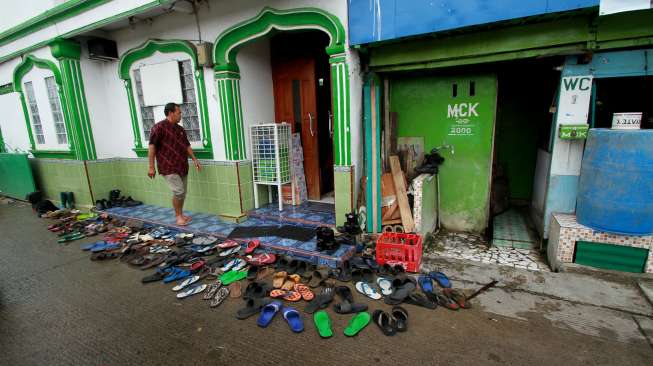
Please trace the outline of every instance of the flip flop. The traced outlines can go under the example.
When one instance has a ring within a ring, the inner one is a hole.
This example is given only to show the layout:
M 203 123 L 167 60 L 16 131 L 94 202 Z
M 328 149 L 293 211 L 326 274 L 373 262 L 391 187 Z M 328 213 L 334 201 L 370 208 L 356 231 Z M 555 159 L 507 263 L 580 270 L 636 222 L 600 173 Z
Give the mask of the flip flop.
M 276 255 L 267 253 L 260 253 L 252 256 L 247 256 L 246 260 L 251 264 L 256 265 L 260 265 L 271 264 L 275 262 L 276 260 Z
M 225 286 L 226 286 L 234 282 L 239 281 L 247 277 L 247 272 L 245 271 L 229 271 L 231 272 L 227 272 L 227 274 L 232 273 L 228 277 L 223 279 L 222 276 L 220 279 Z
M 392 317 L 386 312 L 381 310 L 377 310 L 373 313 L 372 318 L 375 324 L 380 328 L 384 335 L 388 336 L 392 336 L 396 334 L 396 330 L 394 326 Z
M 239 258 L 238 260 L 237 258 L 236 264 L 230 269 L 233 270 L 238 271 L 242 269 L 246 266 L 247 266 L 247 262 L 244 260 Z
M 330 302 L 332 302 L 335 295 L 335 291 L 333 287 L 326 287 L 312 300 L 308 304 L 305 308 L 305 311 L 310 314 L 314 313 L 318 310 L 326 308 Z
M 253 281 L 257 279 L 260 267 L 255 265 L 253 265 L 249 267 L 246 278 L 251 281 Z
M 244 308 L 239 309 L 236 314 L 236 319 L 242 320 L 250 317 L 260 312 L 262 308 L 266 305 L 272 301 L 265 298 L 258 298 L 256 299 L 250 299 L 246 300 L 246 304 Z
M 224 242 L 216 245 L 220 248 L 223 249 L 227 249 L 237 247 L 241 245 L 237 242 L 233 240 L 227 240 Z
M 288 323 L 292 331 L 296 333 L 302 332 L 304 330 L 304 326 L 303 321 L 299 312 L 293 308 L 289 307 L 285 307 L 283 310 L 283 316 Z
M 206 289 L 207 285 L 205 284 L 195 284 L 197 285 L 193 285 L 178 293 L 177 292 L 176 298 L 181 299 L 200 293 Z
M 321 338 L 329 338 L 333 336 L 333 332 L 331 328 L 331 321 L 327 312 L 323 310 L 319 310 L 321 311 L 316 312 L 313 317 L 316 328 Z
M 471 308 L 471 303 L 467 301 L 466 296 L 460 291 L 454 289 L 448 288 L 447 289 L 443 289 L 443 291 L 444 295 L 451 299 L 457 304 L 458 304 L 460 308 L 467 309 Z
M 434 271 L 433 271 L 429 273 L 429 277 L 435 281 L 443 288 L 451 288 L 452 284 L 448 277 L 442 272 Z
M 370 323 L 371 317 L 368 312 L 361 312 L 352 317 L 348 324 L 347 328 L 344 330 L 344 334 L 349 337 L 352 337 L 356 335 Z
M 252 240 L 248 242 L 247 247 L 245 251 L 246 254 L 250 254 L 254 252 L 255 249 L 259 247 L 260 243 L 260 241 L 258 240 Z
M 377 281 L 377 284 L 381 290 L 382 295 L 387 296 L 391 295 L 392 293 L 392 283 L 388 278 L 382 277 L 378 277 L 376 283 Z
M 240 249 L 240 247 L 238 245 L 237 247 L 233 247 L 223 251 L 219 253 L 220 258 L 221 257 L 225 257 L 233 254 L 238 252 Z
M 209 306 L 213 308 L 219 306 L 229 295 L 229 289 L 226 287 L 221 287 L 216 293 L 214 297 L 210 300 Z
M 347 282 L 351 281 L 352 277 L 352 271 L 351 266 L 349 261 L 345 260 L 343 262 L 341 267 L 337 269 L 337 273 L 336 277 L 339 281 L 343 282 Z
M 418 279 L 418 281 L 419 285 L 423 292 L 432 292 L 433 290 L 433 285 L 431 277 L 427 275 L 420 275 Z
M 268 326 L 282 307 L 282 303 L 278 301 L 274 301 L 264 306 L 261 310 L 260 315 L 257 321 L 257 325 L 264 328 Z
M 320 286 L 324 280 L 328 279 L 329 275 L 329 270 L 325 268 L 321 268 L 312 272 L 312 277 L 308 284 L 309 287 L 314 288 Z
M 254 298 L 261 298 L 267 296 L 270 291 L 269 285 L 265 283 L 252 282 L 248 284 L 248 285 L 243 295 L 243 299 Z
M 382 298 L 381 294 L 378 293 L 369 283 L 360 281 L 361 282 L 357 282 L 355 286 L 357 291 L 362 294 L 374 300 L 378 300 Z
M 289 291 L 279 289 L 275 289 L 270 292 L 269 296 L 273 298 L 281 298 L 285 296 L 288 292 Z
M 240 263 L 238 258 L 234 258 L 226 263 L 221 269 L 222 272 L 227 272 L 233 268 L 236 264 Z
M 309 289 L 309 287 L 303 284 L 299 283 L 298 283 L 294 285 L 294 291 L 299 293 L 300 294 L 302 299 L 306 301 L 311 301 L 315 296 L 313 292 Z
M 289 275 L 284 283 L 280 288 L 289 291 L 293 289 L 294 285 L 298 283 L 300 279 L 300 276 L 295 274 L 291 274 L 293 275 Z
M 228 287 L 230 292 L 229 296 L 232 298 L 237 298 L 241 297 L 242 293 L 242 288 L 240 282 L 234 282 L 228 285 Z
M 339 286 L 335 288 L 335 293 L 338 294 L 343 301 L 341 303 L 333 305 L 333 308 L 336 313 L 342 314 L 346 314 L 357 313 L 362 311 L 366 311 L 368 307 L 366 304 L 358 304 L 354 303 L 353 295 L 349 287 L 345 286 Z
M 202 299 L 205 300 L 210 300 L 215 297 L 216 294 L 222 285 L 222 284 L 219 280 L 214 283 L 210 284 L 209 285 Z
M 404 301 L 406 303 L 423 307 L 427 308 L 432 310 L 437 308 L 437 303 L 433 302 L 425 295 L 417 292 L 412 292 L 414 293 L 409 294 Z
M 395 319 L 395 324 L 394 328 L 395 328 L 397 332 L 403 332 L 407 331 L 408 327 L 408 315 L 407 311 L 403 308 L 399 306 L 394 306 L 391 312 L 391 316 Z
M 283 300 L 289 301 L 292 302 L 296 302 L 302 299 L 302 295 L 298 292 L 294 291 L 287 291 L 287 292 L 283 297 L 282 295 Z
M 200 277 L 201 276 L 194 275 L 196 276 L 192 276 L 188 277 L 172 288 L 172 291 L 179 291 L 190 285 L 195 283 L 195 282 L 199 281 Z
M 282 287 L 285 282 L 286 276 L 287 278 L 287 274 L 285 271 L 281 271 L 274 274 L 273 281 L 273 287 L 278 289 Z
M 180 269 L 176 267 L 174 267 L 170 273 L 164 278 L 163 279 L 163 283 L 169 283 L 174 281 L 183 279 L 191 275 L 190 271 Z

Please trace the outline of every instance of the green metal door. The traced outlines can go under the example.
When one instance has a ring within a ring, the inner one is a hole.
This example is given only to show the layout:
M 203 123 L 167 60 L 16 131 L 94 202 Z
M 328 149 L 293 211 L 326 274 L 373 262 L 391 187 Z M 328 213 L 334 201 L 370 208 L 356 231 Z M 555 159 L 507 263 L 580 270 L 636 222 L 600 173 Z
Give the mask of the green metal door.
M 425 152 L 442 145 L 450 145 L 451 149 L 443 149 L 440 154 L 446 159 L 440 170 L 441 209 L 441 221 L 444 227 L 455 230 L 480 232 L 486 228 L 488 221 L 492 153 L 496 106 L 497 90 L 496 76 L 491 74 L 478 74 L 474 75 L 454 76 L 416 75 L 394 77 L 391 82 L 391 111 L 398 113 L 397 129 L 399 137 L 424 137 Z
M 647 259 L 649 254 L 647 249 L 624 246 L 590 242 L 582 241 L 578 241 L 576 245 L 576 250 L 574 263 L 605 269 L 629 272 L 640 273 L 644 272 Z
M 25 199 L 27 194 L 36 190 L 32 171 L 27 154 L 9 153 L 0 153 L 0 195 L 16 198 L 21 200 Z

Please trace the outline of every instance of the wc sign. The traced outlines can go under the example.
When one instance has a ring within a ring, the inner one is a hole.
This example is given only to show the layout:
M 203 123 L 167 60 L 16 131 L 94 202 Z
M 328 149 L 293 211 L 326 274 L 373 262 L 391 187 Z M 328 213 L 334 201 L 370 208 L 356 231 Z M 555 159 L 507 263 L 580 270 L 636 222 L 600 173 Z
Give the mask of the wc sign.
M 455 118 L 455 124 L 451 125 L 448 135 L 451 136 L 465 136 L 472 135 L 474 126 L 471 119 L 473 117 L 480 117 L 477 110 L 479 106 L 479 102 L 468 103 L 463 103 L 447 104 L 447 119 Z
M 558 124 L 586 124 L 588 120 L 589 104 L 590 105 L 593 75 L 583 75 L 581 76 L 571 76 L 562 78 L 560 88 L 560 94 L 558 112 Z

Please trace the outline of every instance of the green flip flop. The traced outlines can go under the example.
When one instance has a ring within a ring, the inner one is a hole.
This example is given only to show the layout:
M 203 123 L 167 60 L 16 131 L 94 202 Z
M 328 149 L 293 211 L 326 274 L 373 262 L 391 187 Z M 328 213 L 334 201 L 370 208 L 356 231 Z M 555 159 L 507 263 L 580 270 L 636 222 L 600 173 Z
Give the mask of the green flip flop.
M 328 338 L 332 337 L 333 333 L 331 326 L 331 322 L 328 314 L 325 310 L 320 310 L 314 314 L 314 322 L 321 338 Z
M 368 312 L 361 312 L 353 316 L 344 332 L 345 335 L 351 337 L 356 335 L 370 323 L 371 317 Z
M 226 286 L 234 282 L 244 279 L 247 275 L 247 271 L 234 271 L 232 270 L 222 275 L 220 279 L 225 287 Z

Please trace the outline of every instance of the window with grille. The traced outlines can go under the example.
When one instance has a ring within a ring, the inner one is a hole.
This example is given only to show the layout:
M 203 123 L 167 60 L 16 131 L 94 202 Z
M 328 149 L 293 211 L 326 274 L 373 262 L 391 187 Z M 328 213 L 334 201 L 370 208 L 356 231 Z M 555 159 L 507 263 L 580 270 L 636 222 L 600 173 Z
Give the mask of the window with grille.
M 201 141 L 201 135 L 197 104 L 195 92 L 194 71 L 190 60 L 179 61 L 179 70 L 182 90 L 183 102 L 180 106 L 182 114 L 182 124 L 191 143 Z M 134 70 L 134 81 L 140 108 L 145 140 L 149 140 L 150 131 L 155 123 L 154 109 L 153 105 L 148 107 L 144 106 L 143 90 L 140 69 Z
M 24 85 L 25 92 L 26 94 L 29 107 L 30 114 L 32 118 L 32 122 L 34 130 L 36 136 L 36 140 L 38 144 L 45 144 L 45 140 L 42 126 L 39 114 L 39 112 L 32 83 L 33 82 L 26 82 Z
M 67 137 L 65 123 L 63 116 L 59 97 L 54 77 L 47 77 L 45 79 L 49 101 L 53 117 L 55 128 L 56 136 L 58 144 L 67 144 Z
M 179 66 L 182 91 L 183 98 L 183 102 L 180 107 L 182 114 L 182 124 L 185 129 L 190 142 L 199 141 L 201 140 L 200 126 L 194 85 L 194 73 L 190 59 L 185 61 L 179 62 Z
M 150 137 L 150 133 L 151 129 L 155 123 L 154 114 L 154 106 L 145 107 L 144 103 L 142 85 L 141 77 L 139 68 L 134 71 L 134 80 L 136 88 L 137 96 L 140 108 L 143 130 L 144 136 L 146 141 L 148 141 Z

